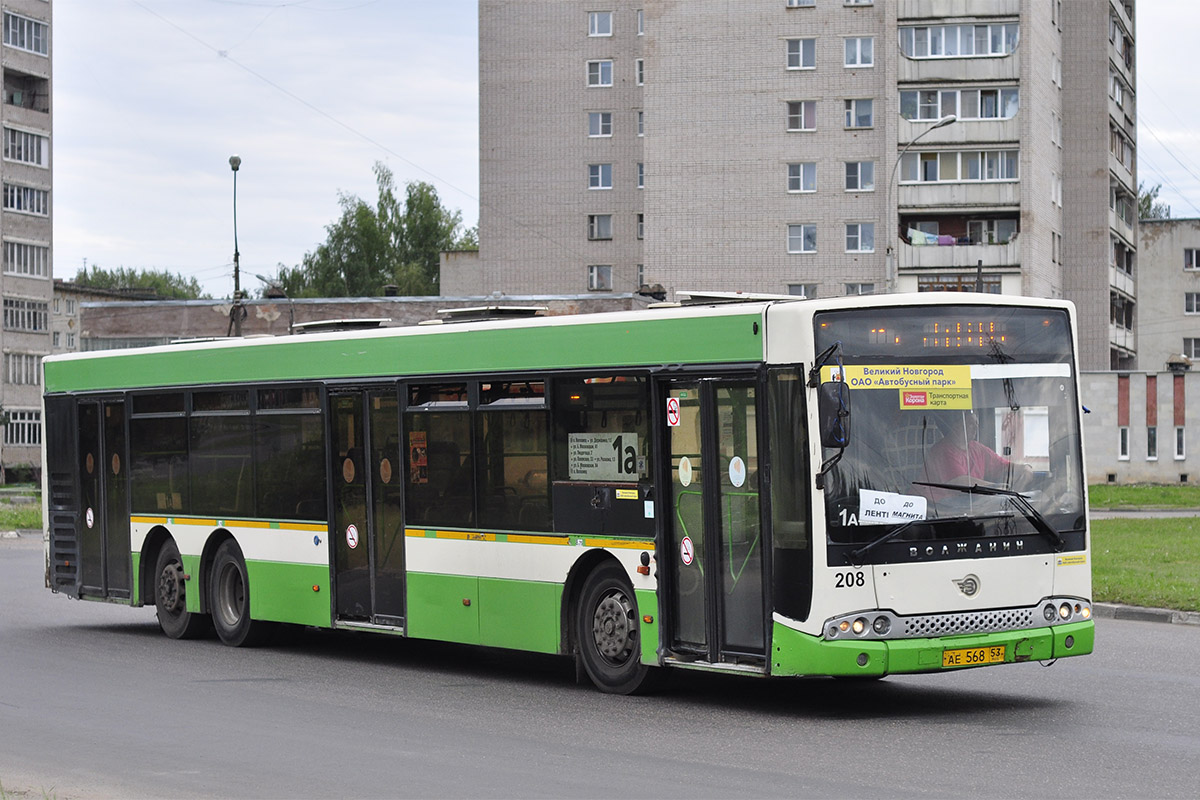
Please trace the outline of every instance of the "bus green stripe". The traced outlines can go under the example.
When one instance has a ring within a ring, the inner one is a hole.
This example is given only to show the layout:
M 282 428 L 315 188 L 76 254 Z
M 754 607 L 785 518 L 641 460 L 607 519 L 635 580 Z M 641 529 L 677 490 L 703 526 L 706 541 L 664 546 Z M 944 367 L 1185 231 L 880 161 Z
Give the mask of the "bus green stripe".
M 493 329 L 470 329 L 413 334 L 351 338 L 281 337 L 227 345 L 98 355 L 88 358 L 45 361 L 45 389 L 50 392 L 281 380 L 307 380 L 400 375 L 512 371 L 525 369 L 594 368 L 623 366 L 758 361 L 763 358 L 763 338 L 755 324 L 762 320 L 759 313 L 688 318 L 653 318 L 615 322 L 563 324 Z

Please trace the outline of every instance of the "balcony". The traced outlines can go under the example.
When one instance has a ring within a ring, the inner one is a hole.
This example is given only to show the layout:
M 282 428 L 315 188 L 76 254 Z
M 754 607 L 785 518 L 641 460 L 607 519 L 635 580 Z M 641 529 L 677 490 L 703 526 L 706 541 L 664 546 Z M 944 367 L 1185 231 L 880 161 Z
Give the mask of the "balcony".
M 990 146 L 999 143 L 1019 142 L 1021 137 L 1019 112 L 1018 115 L 1008 119 L 986 120 L 959 120 L 956 124 L 948 125 L 932 131 L 928 130 L 934 120 L 923 120 L 911 121 L 901 117 L 898 121 L 898 142 L 905 143 L 913 141 L 916 137 L 926 133 L 921 139 L 920 145 L 927 148 L 936 145 L 964 145 L 977 143 L 983 146 Z
M 1110 322 L 1109 332 L 1110 346 L 1120 347 L 1132 352 L 1136 352 L 1136 336 L 1132 330 L 1115 324 Z
M 1124 237 L 1127 242 L 1135 242 L 1136 240 L 1132 223 L 1127 221 L 1110 208 L 1109 217 L 1110 227 Z
M 898 19 L 903 21 L 916 20 L 925 20 L 946 17 L 965 17 L 1018 16 L 1020 12 L 1020 0 L 899 0 L 897 11 Z
M 1001 209 L 1016 208 L 1020 205 L 1020 181 L 1015 181 L 975 182 L 949 182 L 905 183 L 898 186 L 898 209 L 926 209 L 941 208 L 961 210 Z
M 923 269 L 969 269 L 977 267 L 980 263 L 987 269 L 1020 266 L 1018 235 L 1005 244 L 912 245 L 902 240 L 897 248 L 897 263 L 900 269 L 918 268 Z
M 1132 276 L 1111 265 L 1109 267 L 1109 274 L 1110 278 L 1109 283 L 1110 287 L 1126 294 L 1132 297 L 1135 296 L 1135 283 Z
M 1120 180 L 1123 186 L 1130 188 L 1134 186 L 1133 178 L 1131 169 L 1124 164 L 1110 150 L 1109 157 L 1109 164 L 1110 172 Z
M 982 56 L 972 57 L 911 59 L 901 53 L 898 44 L 892 44 L 898 57 L 897 81 L 901 83 L 914 82 L 964 82 L 973 81 L 994 83 L 1018 80 L 1020 71 L 1019 46 L 1016 52 L 1003 56 Z

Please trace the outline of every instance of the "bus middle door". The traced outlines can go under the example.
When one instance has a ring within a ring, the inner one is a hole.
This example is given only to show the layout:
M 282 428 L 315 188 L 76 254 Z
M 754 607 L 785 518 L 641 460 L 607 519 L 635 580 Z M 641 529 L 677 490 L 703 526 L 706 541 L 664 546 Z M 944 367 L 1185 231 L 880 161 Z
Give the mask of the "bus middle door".
M 664 387 L 671 486 L 667 519 L 669 549 L 666 555 L 671 567 L 670 597 L 663 600 L 671 610 L 669 648 L 679 656 L 717 663 L 761 663 L 765 655 L 765 608 L 763 590 L 763 549 L 758 482 L 759 459 L 756 384 L 753 379 L 704 379 L 667 380 Z
M 401 627 L 404 622 L 404 541 L 402 491 L 403 472 L 400 465 L 398 399 L 395 388 L 330 390 L 329 399 L 332 430 L 333 530 L 335 602 L 335 619 Z

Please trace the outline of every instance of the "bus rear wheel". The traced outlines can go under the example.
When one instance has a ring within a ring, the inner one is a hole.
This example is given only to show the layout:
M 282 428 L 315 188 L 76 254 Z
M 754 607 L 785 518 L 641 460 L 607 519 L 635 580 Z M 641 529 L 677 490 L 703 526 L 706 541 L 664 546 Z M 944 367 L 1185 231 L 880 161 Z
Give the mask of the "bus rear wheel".
M 601 691 L 618 694 L 632 694 L 644 686 L 649 674 L 649 668 L 642 664 L 638 612 L 633 590 L 620 566 L 611 562 L 598 566 L 588 577 L 578 603 L 575 631 L 581 660 L 590 679 Z
M 163 632 L 172 639 L 189 639 L 202 637 L 211 631 L 211 621 L 207 615 L 188 611 L 186 607 L 187 579 L 178 548 L 174 541 L 169 540 L 161 546 L 156 560 L 154 593 L 157 619 Z
M 236 647 L 262 645 L 269 638 L 274 626 L 270 623 L 252 620 L 250 616 L 250 589 L 245 562 L 239 547 L 234 540 L 228 539 L 219 546 L 215 554 L 210 575 L 209 603 L 212 614 L 212 620 L 218 636 L 224 644 Z

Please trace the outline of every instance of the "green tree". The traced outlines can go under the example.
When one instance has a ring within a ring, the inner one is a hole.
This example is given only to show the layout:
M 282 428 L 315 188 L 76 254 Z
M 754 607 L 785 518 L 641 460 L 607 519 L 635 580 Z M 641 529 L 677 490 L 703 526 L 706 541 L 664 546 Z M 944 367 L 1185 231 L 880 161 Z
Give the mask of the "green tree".
M 1161 188 L 1161 183 L 1149 188 L 1145 188 L 1144 182 L 1139 182 L 1138 191 L 1138 219 L 1166 219 L 1170 217 L 1171 210 L 1169 204 L 1157 201 Z
M 436 190 L 431 184 L 417 181 L 406 185 L 403 204 L 398 198 L 392 172 L 382 162 L 374 165 L 378 196 L 374 207 L 354 195 L 339 195 L 340 218 L 326 227 L 327 240 L 305 255 L 300 265 L 290 268 L 280 265 L 276 280 L 291 297 L 376 296 L 386 284 L 395 284 L 402 295 L 436 294 L 438 290 L 440 251 L 478 248 L 476 229 L 462 230 L 462 212 L 448 210 L 442 206 Z
M 121 267 L 110 270 L 94 265 L 80 269 L 73 280 L 78 286 L 115 291 L 141 290 L 154 292 L 163 299 L 206 299 L 210 296 L 205 294 L 196 278 L 157 269 L 136 269 Z

